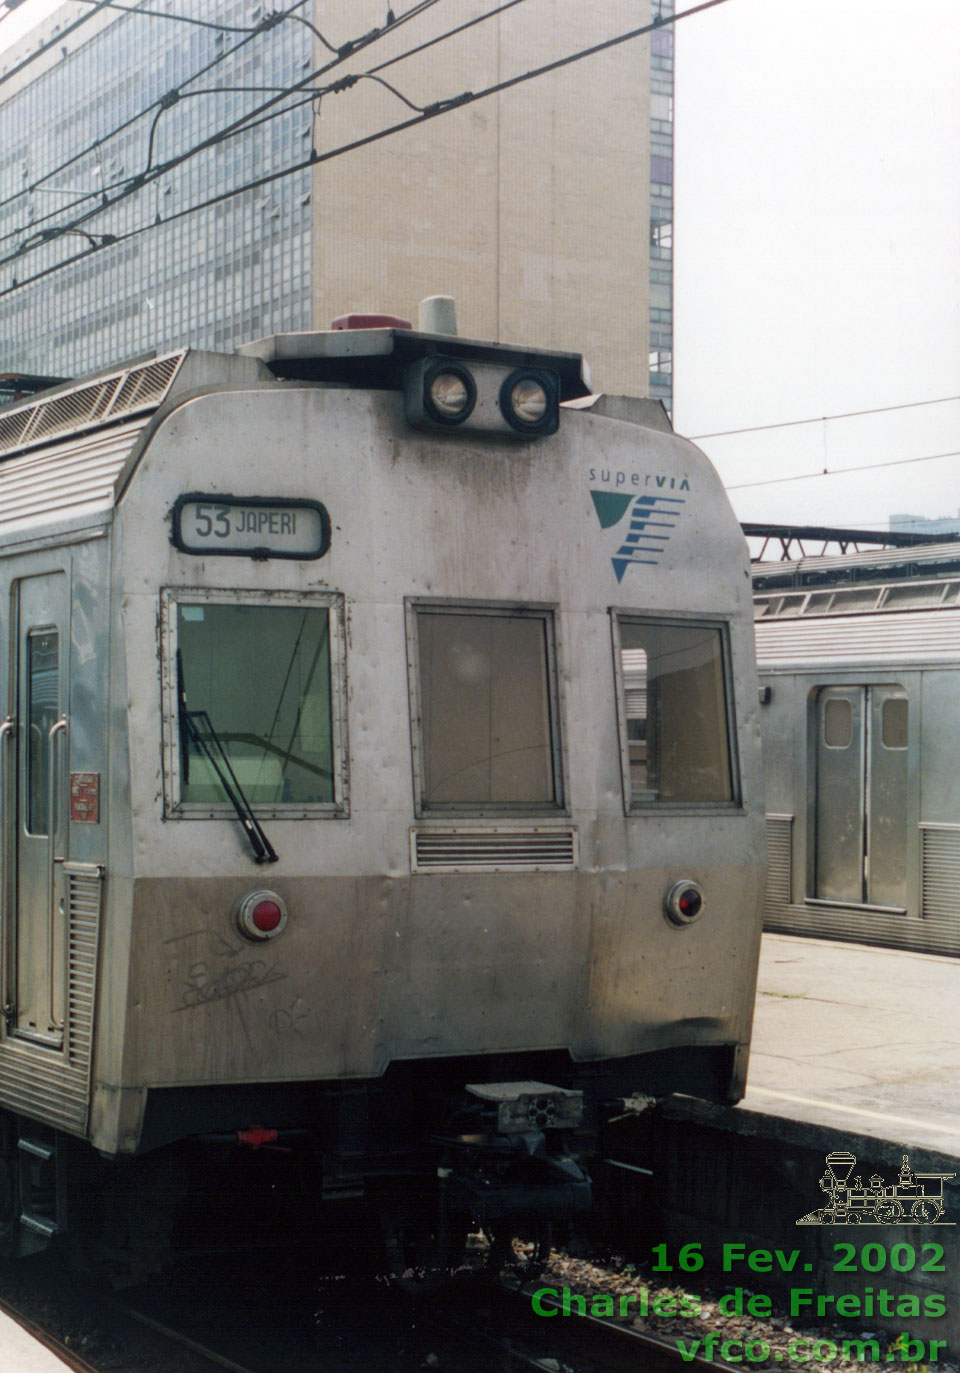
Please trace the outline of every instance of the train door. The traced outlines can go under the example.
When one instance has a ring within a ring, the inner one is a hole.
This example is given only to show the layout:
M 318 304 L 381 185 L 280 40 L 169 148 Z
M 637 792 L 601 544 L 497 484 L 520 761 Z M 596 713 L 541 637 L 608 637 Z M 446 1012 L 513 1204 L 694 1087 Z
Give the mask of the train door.
M 68 651 L 68 577 L 61 571 L 21 578 L 14 584 L 8 680 L 12 699 L 5 727 L 11 737 L 5 741 L 3 800 L 4 853 L 10 857 L 4 887 L 5 903 L 9 914 L 7 938 L 7 974 L 4 998 L 8 1034 L 57 1049 L 63 1045 L 65 961 L 62 869 L 66 839 L 66 667 Z
M 897 908 L 906 906 L 908 759 L 907 741 L 908 703 L 905 691 L 897 684 L 822 688 L 816 698 L 815 899 Z

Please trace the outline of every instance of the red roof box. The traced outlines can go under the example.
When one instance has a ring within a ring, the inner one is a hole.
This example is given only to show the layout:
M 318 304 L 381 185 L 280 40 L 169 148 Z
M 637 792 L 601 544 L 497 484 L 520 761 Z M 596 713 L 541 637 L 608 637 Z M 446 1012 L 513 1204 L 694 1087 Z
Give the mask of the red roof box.
M 386 314 L 350 313 L 333 319 L 331 326 L 333 330 L 386 329 L 395 329 L 412 330 L 412 323 L 406 319 Z

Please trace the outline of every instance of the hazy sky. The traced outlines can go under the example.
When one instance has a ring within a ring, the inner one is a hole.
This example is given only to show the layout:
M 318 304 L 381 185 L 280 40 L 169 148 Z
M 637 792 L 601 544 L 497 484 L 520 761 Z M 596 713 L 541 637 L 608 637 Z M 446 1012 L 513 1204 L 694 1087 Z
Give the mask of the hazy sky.
M 950 0 L 732 0 L 676 25 L 675 426 L 690 436 L 960 396 L 960 2 Z M 934 454 L 960 453 L 959 401 L 700 441 L 727 483 L 741 519 L 883 526 L 892 510 L 933 517 L 960 511 L 960 456 L 908 462 Z M 0 47 L 56 7 L 56 0 L 28 0 L 0 26 Z M 869 471 L 783 482 L 787 477 L 861 465 Z M 566 0 L 580 5 L 588 15 L 591 0 Z
M 960 4 L 955 0 L 733 0 L 677 24 L 676 173 L 675 425 L 691 435 L 960 395 Z M 728 487 L 828 469 L 897 461 L 960 450 L 960 401 L 702 442 Z M 955 516 L 960 506 L 960 455 L 870 471 L 730 490 L 741 519 L 884 526 L 890 511 Z

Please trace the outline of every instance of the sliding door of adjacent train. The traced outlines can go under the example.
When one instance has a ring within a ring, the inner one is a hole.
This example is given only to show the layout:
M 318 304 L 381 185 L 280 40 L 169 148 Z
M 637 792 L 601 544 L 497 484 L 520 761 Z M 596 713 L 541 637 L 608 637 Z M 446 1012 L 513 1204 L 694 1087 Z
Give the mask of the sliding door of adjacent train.
M 62 869 L 66 836 L 66 719 L 69 592 L 66 572 L 57 571 L 19 578 L 12 585 L 6 680 L 9 694 L 3 738 L 2 834 L 4 862 L 3 900 L 6 930 L 4 1005 L 8 1031 L 17 1037 L 59 1048 L 63 1041 L 65 965 Z
M 899 685 L 825 686 L 816 695 L 816 761 L 814 898 L 821 900 L 901 909 L 906 906 L 908 763 L 908 702 L 906 692 Z

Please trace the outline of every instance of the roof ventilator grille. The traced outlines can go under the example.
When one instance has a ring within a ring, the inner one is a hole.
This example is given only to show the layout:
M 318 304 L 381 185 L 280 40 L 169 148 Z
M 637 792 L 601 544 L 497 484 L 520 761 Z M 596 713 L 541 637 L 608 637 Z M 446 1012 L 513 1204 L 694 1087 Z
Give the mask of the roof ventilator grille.
M 61 393 L 44 400 L 36 400 L 11 412 L 0 415 L 0 457 L 94 425 L 101 421 L 124 418 L 157 405 L 165 398 L 186 354 L 182 351 L 96 380 L 67 393 Z
M 577 833 L 574 828 L 532 827 L 523 829 L 492 827 L 484 829 L 449 828 L 413 831 L 411 835 L 411 865 L 414 872 L 433 871 L 457 872 L 470 871 L 569 870 L 577 865 Z

